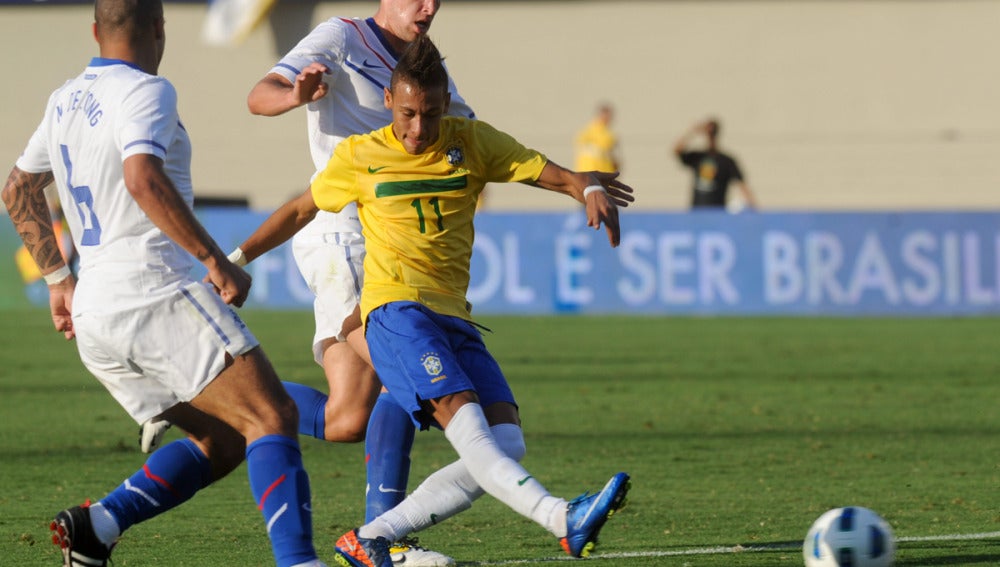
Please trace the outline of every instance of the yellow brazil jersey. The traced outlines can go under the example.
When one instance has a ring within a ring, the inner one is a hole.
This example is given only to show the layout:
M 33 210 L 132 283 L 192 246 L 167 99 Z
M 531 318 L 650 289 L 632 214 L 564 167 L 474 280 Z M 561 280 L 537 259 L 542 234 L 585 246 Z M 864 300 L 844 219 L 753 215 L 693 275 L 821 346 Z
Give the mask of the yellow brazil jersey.
M 393 301 L 416 301 L 439 313 L 469 319 L 470 310 L 465 297 L 470 278 L 469 271 L 474 234 L 473 219 L 479 195 L 487 182 L 535 181 L 548 161 L 543 154 L 526 148 L 511 137 L 480 121 L 457 117 L 442 118 L 438 141 L 420 155 L 410 155 L 396 138 L 390 125 L 368 134 L 351 136 L 339 144 L 323 172 L 314 179 L 310 190 L 319 209 L 336 212 L 351 202 L 357 202 L 366 242 L 365 274 L 361 305 L 363 322 L 372 309 Z
M 591 171 L 614 172 L 616 168 L 614 154 L 617 144 L 617 137 L 605 123 L 596 118 L 580 132 L 575 140 L 576 152 L 576 171 Z

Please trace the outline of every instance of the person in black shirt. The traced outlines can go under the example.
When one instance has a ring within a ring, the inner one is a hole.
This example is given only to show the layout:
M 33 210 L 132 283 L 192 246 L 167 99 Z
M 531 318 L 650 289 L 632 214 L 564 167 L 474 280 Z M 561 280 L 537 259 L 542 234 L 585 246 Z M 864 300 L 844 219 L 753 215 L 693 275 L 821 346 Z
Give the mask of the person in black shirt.
M 717 140 L 720 128 L 718 120 L 713 119 L 694 125 L 675 144 L 674 151 L 681 163 L 692 170 L 694 175 L 692 197 L 692 208 L 725 208 L 727 204 L 727 196 L 730 183 L 734 183 L 747 207 L 756 208 L 756 200 L 744 178 L 738 164 L 734 158 L 718 149 Z M 705 150 L 689 150 L 688 145 L 692 138 L 702 133 L 708 142 Z

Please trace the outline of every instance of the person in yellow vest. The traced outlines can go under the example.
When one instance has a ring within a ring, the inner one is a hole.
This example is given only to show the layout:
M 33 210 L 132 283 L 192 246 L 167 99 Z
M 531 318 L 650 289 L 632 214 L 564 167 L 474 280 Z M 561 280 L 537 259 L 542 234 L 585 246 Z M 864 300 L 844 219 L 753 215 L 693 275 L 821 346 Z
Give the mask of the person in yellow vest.
M 580 131 L 575 140 L 576 171 L 621 172 L 621 164 L 618 154 L 618 136 L 612 131 L 610 126 L 614 115 L 613 107 L 608 103 L 603 103 L 598 106 L 596 117 L 584 128 Z

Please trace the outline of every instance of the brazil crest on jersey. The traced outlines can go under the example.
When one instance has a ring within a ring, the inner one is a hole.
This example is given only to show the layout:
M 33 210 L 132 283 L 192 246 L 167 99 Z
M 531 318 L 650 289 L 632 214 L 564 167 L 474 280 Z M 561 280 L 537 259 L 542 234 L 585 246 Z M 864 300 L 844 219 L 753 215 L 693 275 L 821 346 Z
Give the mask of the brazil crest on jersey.
M 439 140 L 420 155 L 410 155 L 396 138 L 390 125 L 368 134 L 351 136 L 337 146 L 327 166 L 311 185 L 312 197 L 320 209 L 336 212 L 353 202 L 357 202 L 366 242 L 365 275 L 361 305 L 363 322 L 373 308 L 392 301 L 416 301 L 439 313 L 469 319 L 471 314 L 465 297 L 470 277 L 469 272 L 474 234 L 473 220 L 479 195 L 487 182 L 528 182 L 536 180 L 547 162 L 544 155 L 525 147 L 508 135 L 483 122 L 456 117 L 442 118 Z

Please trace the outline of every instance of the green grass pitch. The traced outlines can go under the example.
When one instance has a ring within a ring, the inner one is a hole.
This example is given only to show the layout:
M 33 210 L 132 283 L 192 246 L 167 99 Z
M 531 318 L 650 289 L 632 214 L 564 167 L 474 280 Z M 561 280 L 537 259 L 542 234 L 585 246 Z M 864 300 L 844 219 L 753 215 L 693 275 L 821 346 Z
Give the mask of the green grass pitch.
M 494 331 L 485 338 L 519 397 L 528 450 L 524 465 L 554 493 L 567 498 L 600 487 L 616 470 L 628 471 L 634 479 L 628 506 L 607 524 L 592 563 L 613 566 L 801 566 L 800 543 L 812 521 L 828 508 L 856 504 L 874 509 L 889 521 L 899 539 L 896 566 L 986 566 L 1000 563 L 1000 320 L 992 318 L 932 319 L 538 317 L 483 317 L 481 322 Z M 74 346 L 52 330 L 46 311 L 3 311 L 0 328 L 0 565 L 22 566 L 59 565 L 59 551 L 49 542 L 48 521 L 60 508 L 101 497 L 143 464 L 134 424 L 79 363 Z M 128 530 L 113 556 L 115 566 L 273 566 L 261 517 L 252 503 L 243 466 L 178 509 Z M 461 565 L 539 564 L 562 561 L 561 549 L 545 531 L 486 496 L 466 513 L 420 534 L 422 543 L 456 557 Z M 331 563 L 334 539 L 363 520 L 363 445 L 335 445 L 302 438 L 303 454 L 312 482 L 316 542 L 322 558 Z M 283 378 L 326 387 L 310 353 L 311 313 L 251 311 L 244 315 Z M 411 486 L 455 457 L 440 431 L 418 433 L 413 456 Z

